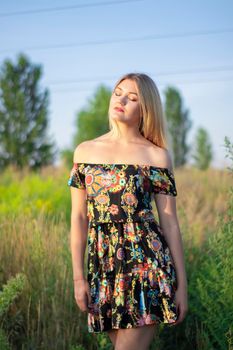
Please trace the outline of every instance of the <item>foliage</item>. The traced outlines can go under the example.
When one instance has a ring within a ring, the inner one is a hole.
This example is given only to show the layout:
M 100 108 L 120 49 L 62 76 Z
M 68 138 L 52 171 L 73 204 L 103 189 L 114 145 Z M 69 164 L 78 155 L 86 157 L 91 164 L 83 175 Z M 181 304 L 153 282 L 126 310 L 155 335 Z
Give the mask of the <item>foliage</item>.
M 3 331 L 3 330 L 0 329 L 0 349 L 3 350 L 10 350 L 10 346 L 8 342 L 7 338 Z
M 227 168 L 231 173 L 233 176 L 233 143 L 231 143 L 229 138 L 226 135 L 224 138 L 224 145 L 226 149 L 226 153 L 225 157 L 230 159 L 231 161 L 231 165 L 228 167 Z
M 190 235 L 185 233 L 184 242 L 185 259 L 188 282 L 188 290 L 189 308 L 188 313 L 184 321 L 178 326 L 168 330 L 163 324 L 159 330 L 158 337 L 152 345 L 150 350 L 168 350 L 173 349 L 186 350 L 216 350 L 227 349 L 232 350 L 233 342 L 233 304 L 232 285 L 233 273 L 232 269 L 233 261 L 233 223 L 232 219 L 233 213 L 233 187 L 228 185 L 227 196 L 224 191 L 225 198 L 227 197 L 227 208 L 218 217 L 217 226 L 212 225 L 212 229 L 204 241 L 200 241 L 198 245 L 190 244 L 187 239 Z M 229 142 L 229 154 L 232 147 Z M 229 177 L 232 174 L 228 174 L 228 183 L 229 185 Z
M 178 90 L 172 87 L 167 87 L 165 91 L 165 107 L 164 107 L 168 128 L 171 146 L 169 147 L 172 151 L 174 160 L 174 166 L 179 167 L 187 163 L 187 157 L 190 147 L 187 143 L 187 134 L 192 125 L 192 123 L 189 117 L 189 111 L 184 109 L 182 99 Z
M 208 133 L 204 128 L 199 128 L 197 131 L 195 143 L 194 150 L 192 157 L 193 157 L 195 161 L 195 165 L 198 169 L 205 170 L 208 168 L 213 157 L 212 151 L 212 147 Z
M 0 75 L 0 168 L 4 168 L 8 165 L 14 165 L 18 168 L 22 169 L 24 167 L 35 169 L 39 168 L 43 165 L 52 164 L 55 156 L 55 147 L 53 142 L 51 142 L 51 137 L 47 135 L 48 121 L 48 89 L 42 90 L 39 85 L 42 74 L 41 66 L 32 64 L 25 55 L 20 54 L 16 65 L 7 58 L 3 63 Z
M 10 279 L 9 279 L 7 284 L 3 286 L 3 290 L 0 293 L 0 318 L 6 313 L 9 307 L 17 296 L 21 293 L 25 285 L 26 281 L 24 274 L 17 274 L 16 276 Z
M 86 140 L 89 140 L 97 137 L 109 131 L 108 113 L 109 103 L 111 95 L 111 90 L 103 85 L 99 85 L 94 94 L 88 101 L 86 107 L 81 110 L 77 113 L 76 120 L 76 127 L 73 140 L 71 149 L 64 149 L 61 153 L 62 158 L 65 164 L 70 164 L 73 160 L 73 152 L 77 145 Z
M 85 140 L 91 139 L 103 134 L 109 130 L 108 125 L 108 112 L 109 102 L 111 94 L 111 90 L 103 85 L 100 85 L 96 90 L 93 97 L 89 99 L 86 107 L 77 114 L 76 125 L 77 123 L 77 132 L 74 138 L 74 145 L 78 144 Z
M 98 349 L 107 350 L 113 349 L 107 334 L 88 334 L 87 329 L 87 315 L 80 312 L 75 302 L 73 291 L 71 257 L 69 245 L 70 193 L 67 183 L 70 169 L 49 167 L 39 173 L 6 171 L 0 176 L 0 190 L 2 195 L 0 199 L 0 254 L 1 258 L 0 275 L 0 287 L 12 276 L 22 272 L 26 277 L 28 284 L 24 292 L 4 316 L 4 329 L 13 349 L 73 350 L 84 349 L 94 350 Z M 219 349 L 211 333 L 215 332 L 225 345 L 232 341 L 232 328 L 228 326 L 232 311 L 229 285 L 232 274 L 230 270 L 232 256 L 232 248 L 228 249 L 232 236 L 226 200 L 226 191 L 229 186 L 229 175 L 220 170 L 208 169 L 205 173 L 191 167 L 191 169 L 176 169 L 176 179 L 179 196 L 178 215 L 185 245 L 185 258 L 188 278 L 189 310 L 187 317 L 181 325 L 171 329 L 161 324 L 150 349 L 162 350 L 179 349 L 206 350 Z M 216 233 L 217 239 L 208 240 Z M 217 312 L 219 317 L 214 317 Z
M 81 345 L 78 345 L 70 347 L 70 349 L 68 350 L 85 350 L 85 348 Z
M 78 345 L 70 347 L 70 349 L 68 350 L 85 350 L 85 348 L 81 345 Z
M 69 188 L 67 184 L 70 169 L 64 168 L 60 168 L 58 169 L 54 167 L 44 168 L 36 173 L 33 171 L 25 171 L 24 173 L 15 171 L 10 167 L 9 167 L 2 172 L 0 179 L 0 215 L 6 218 L 10 217 L 10 220 L 14 220 L 19 215 L 30 215 L 30 217 L 37 217 L 42 214 L 49 218 L 50 217 L 55 217 L 64 211 L 66 221 L 69 219 L 70 203 L 69 192 Z M 70 164 L 71 169 L 72 164 Z
M 6 318 L 6 315 L 10 307 L 18 296 L 21 294 L 25 287 L 27 281 L 25 275 L 21 273 L 18 273 L 15 277 L 11 277 L 3 287 L 3 289 L 0 293 L 0 319 L 2 324 L 4 325 L 4 315 Z M 0 328 L 0 349 L 5 350 L 10 349 L 9 344 L 6 336 L 3 329 Z
M 196 277 L 196 287 L 198 298 L 195 303 L 196 307 L 195 311 L 197 318 L 199 318 L 205 326 L 208 338 L 214 348 L 219 349 L 226 349 L 233 340 L 233 299 L 232 288 L 233 272 L 232 268 L 233 264 L 233 219 L 233 187 L 231 183 L 228 193 L 227 201 L 228 205 L 226 216 L 220 218 L 218 230 L 209 238 L 203 248 L 199 264 L 198 274 Z M 228 151 L 232 150 L 232 144 Z
M 6 319 L 4 327 L 11 336 L 11 344 L 20 350 L 23 344 L 26 349 L 32 348 L 35 349 L 41 348 L 46 349 L 68 349 L 69 345 L 77 343 L 87 344 L 87 340 L 83 339 L 85 324 L 85 316 L 80 313 L 75 305 L 73 288 L 71 260 L 68 241 L 69 235 L 67 224 L 61 214 L 60 218 L 48 219 L 42 214 L 36 218 L 29 214 L 25 215 L 19 214 L 16 221 L 10 220 L 5 220 L 0 223 L 4 226 L 4 231 L 0 231 L 0 239 L 2 243 L 0 246 L 0 253 L 2 265 L 0 284 L 12 274 L 16 274 L 20 272 L 24 273 L 29 282 L 28 287 L 21 297 L 20 304 L 15 306 L 14 313 L 17 316 L 20 311 L 22 318 L 16 317 L 14 323 L 11 322 L 11 318 Z

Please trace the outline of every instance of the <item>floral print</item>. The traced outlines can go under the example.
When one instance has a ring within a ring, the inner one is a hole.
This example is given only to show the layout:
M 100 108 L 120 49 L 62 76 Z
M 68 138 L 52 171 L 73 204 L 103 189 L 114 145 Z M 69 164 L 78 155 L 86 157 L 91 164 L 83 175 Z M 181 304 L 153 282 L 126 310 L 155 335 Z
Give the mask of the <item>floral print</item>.
M 113 329 L 138 327 L 143 325 L 157 323 L 174 323 L 178 317 L 175 303 L 175 292 L 177 288 L 177 282 L 175 266 L 161 227 L 153 214 L 151 202 L 152 195 L 163 194 L 177 196 L 176 184 L 173 173 L 169 169 L 149 165 L 73 163 L 68 182 L 69 186 L 86 190 L 87 214 L 89 222 L 88 231 L 88 280 L 91 292 L 91 303 L 88 313 L 88 331 L 97 333 Z
M 177 194 L 174 176 L 172 172 L 166 168 L 161 168 L 147 165 L 107 164 L 74 163 L 70 174 L 69 185 L 77 188 L 86 189 L 87 194 L 88 216 L 90 223 L 94 224 L 112 222 L 121 222 L 144 221 L 153 216 L 151 202 L 151 197 L 152 193 L 157 194 L 164 194 L 176 196 Z

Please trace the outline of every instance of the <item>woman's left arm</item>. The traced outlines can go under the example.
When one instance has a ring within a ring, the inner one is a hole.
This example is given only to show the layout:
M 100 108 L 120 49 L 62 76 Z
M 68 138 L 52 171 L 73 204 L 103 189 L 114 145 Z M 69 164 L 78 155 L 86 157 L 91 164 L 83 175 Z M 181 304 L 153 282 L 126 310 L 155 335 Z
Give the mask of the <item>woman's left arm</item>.
M 159 193 L 161 194 L 155 194 L 155 201 L 158 213 L 159 218 L 159 222 L 162 232 L 170 250 L 175 267 L 177 276 L 176 306 L 178 307 L 179 317 L 175 324 L 180 323 L 184 318 L 186 314 L 188 309 L 187 292 L 187 281 L 184 258 L 183 243 L 178 221 L 176 207 L 176 198 L 173 196 Z

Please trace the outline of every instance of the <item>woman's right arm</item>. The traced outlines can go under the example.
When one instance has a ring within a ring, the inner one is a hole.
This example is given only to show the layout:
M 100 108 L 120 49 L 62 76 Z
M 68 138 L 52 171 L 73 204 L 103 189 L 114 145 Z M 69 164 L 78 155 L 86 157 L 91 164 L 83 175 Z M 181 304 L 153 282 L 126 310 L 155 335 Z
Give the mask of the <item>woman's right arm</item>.
M 84 273 L 84 265 L 85 251 L 87 242 L 88 228 L 88 222 L 87 211 L 85 178 L 80 174 L 77 164 L 80 160 L 79 161 L 79 157 L 85 153 L 85 147 L 86 141 L 77 146 L 74 152 L 73 159 L 73 168 L 71 174 L 70 188 L 71 190 L 71 223 L 70 238 L 70 242 L 72 257 L 73 275 L 73 279 L 85 278 Z
M 70 243 L 72 257 L 73 275 L 74 280 L 82 278 L 85 278 L 84 271 L 84 264 L 85 252 L 87 243 L 88 227 L 88 219 L 86 215 L 86 190 L 81 190 L 71 187 L 71 200 L 72 204 L 71 215 Z
M 70 244 L 72 259 L 73 276 L 75 297 L 77 304 L 82 311 L 87 311 L 88 307 L 88 303 L 91 303 L 90 291 L 87 279 L 84 271 L 85 253 L 87 244 L 88 230 L 87 201 L 87 197 L 85 181 L 85 176 L 79 172 L 78 163 L 83 161 L 79 159 L 80 155 L 85 156 L 85 152 L 87 141 L 78 145 L 74 151 L 73 166 L 69 183 L 71 191 L 71 217 L 70 240 Z
M 87 244 L 88 228 L 88 219 L 86 214 L 87 210 L 86 197 L 86 191 L 71 187 L 71 199 L 72 203 L 71 216 L 70 243 L 72 259 L 73 274 L 74 284 L 74 289 L 75 299 L 81 311 L 88 311 L 88 304 L 91 304 L 91 299 L 90 290 L 87 279 L 84 272 L 84 266 L 85 252 Z

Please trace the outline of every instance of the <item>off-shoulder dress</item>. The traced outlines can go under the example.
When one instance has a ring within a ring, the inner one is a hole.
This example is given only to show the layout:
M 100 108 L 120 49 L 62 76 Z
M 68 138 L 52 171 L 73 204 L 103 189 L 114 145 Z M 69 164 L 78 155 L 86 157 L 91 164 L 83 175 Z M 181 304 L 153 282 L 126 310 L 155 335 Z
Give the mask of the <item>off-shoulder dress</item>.
M 151 200 L 154 195 L 159 194 L 177 196 L 177 192 L 174 174 L 170 169 L 151 165 L 127 164 L 111 164 L 73 163 L 67 185 L 86 191 L 86 195 L 88 223 L 88 247 L 87 278 L 91 293 L 91 304 L 87 314 L 87 328 L 89 332 L 99 333 L 112 329 L 129 328 L 158 323 L 174 323 L 178 317 L 175 301 L 175 292 L 177 288 L 177 277 L 173 259 L 161 227 L 156 216 L 154 215 Z

